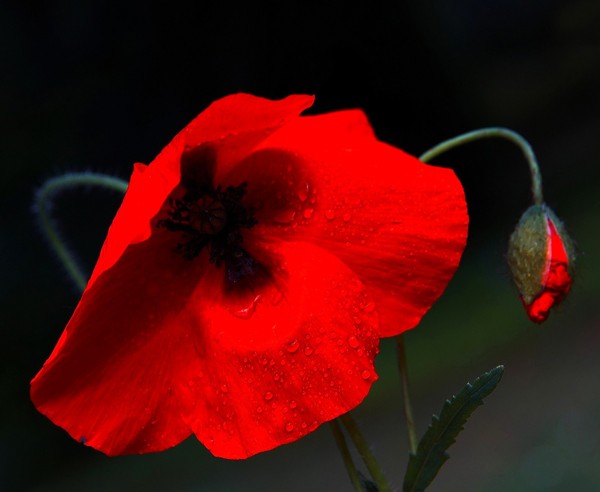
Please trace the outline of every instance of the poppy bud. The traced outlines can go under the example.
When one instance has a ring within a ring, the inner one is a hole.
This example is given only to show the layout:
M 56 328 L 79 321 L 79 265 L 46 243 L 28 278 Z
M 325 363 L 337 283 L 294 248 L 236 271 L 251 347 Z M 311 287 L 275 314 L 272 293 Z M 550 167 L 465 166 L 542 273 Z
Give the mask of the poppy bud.
M 572 243 L 561 222 L 547 205 L 533 205 L 522 216 L 510 238 L 507 258 L 513 279 L 519 291 L 529 318 L 536 323 L 541 323 L 546 320 L 552 307 L 559 304 L 568 292 L 572 283 L 574 256 Z

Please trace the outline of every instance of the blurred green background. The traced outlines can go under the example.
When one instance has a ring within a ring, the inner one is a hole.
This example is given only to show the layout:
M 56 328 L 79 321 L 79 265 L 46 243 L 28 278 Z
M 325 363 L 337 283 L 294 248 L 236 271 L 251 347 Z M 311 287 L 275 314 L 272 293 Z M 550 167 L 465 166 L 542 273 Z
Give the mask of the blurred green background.
M 33 409 L 28 397 L 28 383 L 47 358 L 77 302 L 78 294 L 43 242 L 30 210 L 34 191 L 46 178 L 65 171 L 95 170 L 128 178 L 133 162 L 149 162 L 179 129 L 213 100 L 238 90 L 276 99 L 297 92 L 316 94 L 314 113 L 359 106 L 366 111 L 379 138 L 417 155 L 444 139 L 485 125 L 507 126 L 525 135 L 535 148 L 542 168 L 547 202 L 562 217 L 579 248 L 578 273 L 571 296 L 543 327 L 529 323 L 508 277 L 503 256 L 508 235 L 529 202 L 529 174 L 518 150 L 502 140 L 474 143 L 435 161 L 455 169 L 465 188 L 471 216 L 470 239 L 460 268 L 445 294 L 417 328 L 406 336 L 418 428 L 423 433 L 432 414 L 468 380 L 501 363 L 507 367 L 504 379 L 487 404 L 474 415 L 430 491 L 600 491 L 600 317 L 599 303 L 600 201 L 600 4 L 597 0 L 401 1 L 392 4 L 336 1 L 313 6 L 305 2 L 255 3 L 204 2 L 126 3 L 50 0 L 0 3 L 0 125 L 2 130 L 0 196 L 0 257 L 2 276 L 0 287 L 0 385 L 2 392 L 0 435 L 0 491 L 271 491 L 343 491 L 351 488 L 327 426 L 295 443 L 238 463 L 214 458 L 193 438 L 169 451 L 154 455 L 108 458 L 75 442 Z M 385 339 L 378 361 L 380 379 L 355 414 L 394 486 L 400 490 L 407 452 L 393 342 Z M 66 194 L 55 203 L 55 212 L 85 265 L 91 269 L 120 197 L 110 192 L 82 190 Z

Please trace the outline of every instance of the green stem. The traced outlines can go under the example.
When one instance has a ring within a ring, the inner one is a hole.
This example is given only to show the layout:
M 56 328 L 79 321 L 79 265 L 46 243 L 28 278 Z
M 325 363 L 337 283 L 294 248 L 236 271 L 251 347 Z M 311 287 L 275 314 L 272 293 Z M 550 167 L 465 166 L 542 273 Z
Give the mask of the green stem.
M 523 153 L 529 166 L 532 182 L 532 192 L 534 205 L 543 205 L 542 184 L 541 175 L 538 162 L 531 146 L 524 137 L 512 130 L 498 127 L 490 127 L 477 130 L 463 134 L 445 141 L 437 145 L 421 155 L 419 159 L 424 162 L 428 162 L 432 159 L 449 150 L 467 143 L 478 140 L 488 138 L 502 138 L 510 141 L 519 147 Z
M 402 334 L 396 336 L 398 362 L 398 366 L 401 379 L 401 383 L 403 396 L 403 407 L 410 453 L 416 456 L 418 445 L 417 437 L 410 396 L 406 353 L 404 341 Z
M 350 452 L 346 443 L 346 440 L 340 427 L 336 420 L 330 421 L 330 427 L 343 460 L 347 471 L 353 486 L 356 492 L 364 492 L 361 480 L 360 475 L 355 465 Z
M 34 209 L 40 224 L 42 231 L 49 242 L 52 249 L 64 266 L 68 274 L 80 290 L 84 291 L 87 281 L 87 277 L 58 231 L 56 224 L 51 215 L 52 198 L 64 191 L 79 186 L 93 186 L 105 188 L 125 193 L 128 185 L 126 181 L 105 174 L 86 172 L 84 173 L 68 173 L 48 179 L 38 190 L 35 196 Z
M 391 489 L 376 459 L 372 453 L 366 440 L 360 431 L 354 420 L 348 412 L 347 414 L 340 416 L 339 419 L 347 429 L 348 433 L 360 455 L 376 485 L 379 492 L 391 492 Z

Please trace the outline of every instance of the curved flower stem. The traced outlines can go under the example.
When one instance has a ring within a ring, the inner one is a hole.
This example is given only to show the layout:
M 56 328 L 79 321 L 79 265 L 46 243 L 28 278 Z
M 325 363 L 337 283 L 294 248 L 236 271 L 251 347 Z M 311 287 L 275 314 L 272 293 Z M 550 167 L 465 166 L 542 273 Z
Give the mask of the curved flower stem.
M 403 407 L 409 446 L 409 452 L 416 455 L 418 446 L 418 443 L 410 396 L 409 391 L 409 385 L 406 353 L 404 341 L 402 334 L 395 336 L 397 346 L 398 366 L 400 374 L 403 397 Z
M 359 473 L 355 465 L 350 452 L 346 443 L 346 440 L 340 427 L 336 420 L 330 421 L 330 427 L 343 460 L 347 471 L 353 486 L 356 492 L 364 492 L 364 490 Z
M 428 162 L 432 159 L 449 150 L 467 143 L 481 139 L 490 138 L 502 138 L 510 141 L 519 147 L 523 153 L 528 163 L 530 170 L 532 182 L 532 192 L 534 205 L 543 205 L 542 184 L 541 175 L 538 162 L 531 146 L 526 139 L 516 132 L 509 129 L 498 127 L 492 127 L 472 131 L 447 140 L 433 147 L 421 155 L 419 159 L 424 162 Z
M 376 459 L 372 453 L 366 440 L 360 431 L 356 423 L 349 413 L 341 416 L 338 418 L 346 428 L 350 437 L 351 438 L 376 485 L 379 492 L 391 492 L 391 489 Z
M 34 201 L 34 211 L 39 221 L 42 231 L 49 242 L 52 249 L 64 266 L 69 275 L 81 291 L 85 289 L 87 278 L 65 241 L 61 237 L 55 222 L 51 215 L 52 198 L 64 191 L 79 186 L 93 186 L 105 188 L 125 193 L 128 183 L 121 179 L 108 175 L 97 173 L 85 172 L 83 173 L 68 173 L 48 179 L 37 191 Z

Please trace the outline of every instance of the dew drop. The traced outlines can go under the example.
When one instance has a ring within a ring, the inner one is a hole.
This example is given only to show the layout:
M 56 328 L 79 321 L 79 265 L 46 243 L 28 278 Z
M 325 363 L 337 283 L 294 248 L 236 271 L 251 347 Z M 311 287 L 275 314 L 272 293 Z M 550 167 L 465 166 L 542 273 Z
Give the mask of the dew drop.
M 286 350 L 290 353 L 296 353 L 299 347 L 299 343 L 297 339 L 293 339 L 286 347 Z
M 220 388 L 223 393 L 227 393 L 228 392 L 228 388 L 226 384 L 222 384 Z
M 260 414 L 261 413 L 263 412 L 263 407 L 261 406 L 257 406 L 256 408 L 256 412 Z
M 285 426 L 286 433 L 287 432 L 292 432 L 294 429 L 294 424 L 290 422 L 288 422 Z
M 304 354 L 307 356 L 308 356 L 312 355 L 313 351 L 314 350 L 310 347 L 306 347 L 304 350 Z
M 234 312 L 233 314 L 240 319 L 247 320 L 251 318 L 255 311 L 258 303 L 263 297 L 259 294 L 253 299 L 249 305 L 239 310 Z
M 348 339 L 348 343 L 350 347 L 355 349 L 358 348 L 359 344 L 359 343 L 358 339 L 354 336 L 350 336 Z
M 314 210 L 315 209 L 310 208 L 306 208 L 303 213 L 303 217 L 306 219 L 310 219 L 312 217 Z
M 302 185 L 301 187 L 297 193 L 298 198 L 303 202 L 307 199 L 309 191 L 309 187 L 308 183 L 304 183 L 303 187 Z
M 289 408 L 292 409 L 293 409 L 297 408 L 297 404 L 293 399 L 289 404 Z
M 369 371 L 365 369 L 365 370 L 362 371 L 361 376 L 364 380 L 365 380 L 369 379 L 371 375 L 370 371 Z
M 335 211 L 331 209 L 330 209 L 325 212 L 325 217 L 329 220 L 333 220 L 335 217 Z
M 288 210 L 283 210 L 275 214 L 273 221 L 279 224 L 284 225 L 288 225 L 293 223 L 296 215 L 296 211 L 292 209 L 286 209 Z
M 282 292 L 278 290 L 276 290 L 276 291 L 271 299 L 271 304 L 274 306 L 278 305 L 283 299 L 283 297 L 284 297 Z
M 349 213 L 345 213 L 342 218 L 346 222 L 350 221 L 351 217 L 351 214 Z
M 367 303 L 364 309 L 367 312 L 371 312 L 373 311 L 375 307 L 375 303 L 371 301 L 372 302 Z
M 270 401 L 273 397 L 273 393 L 269 391 L 264 394 L 264 398 L 266 401 Z

